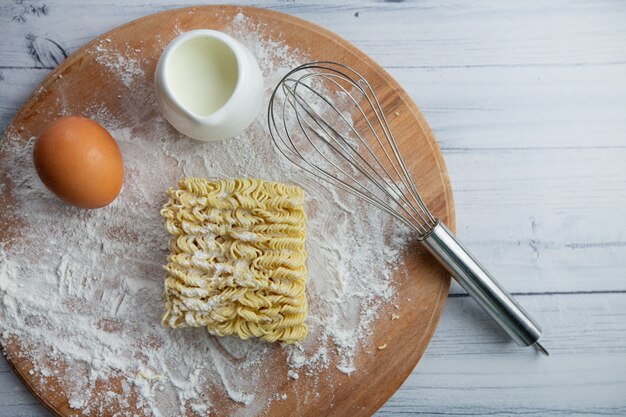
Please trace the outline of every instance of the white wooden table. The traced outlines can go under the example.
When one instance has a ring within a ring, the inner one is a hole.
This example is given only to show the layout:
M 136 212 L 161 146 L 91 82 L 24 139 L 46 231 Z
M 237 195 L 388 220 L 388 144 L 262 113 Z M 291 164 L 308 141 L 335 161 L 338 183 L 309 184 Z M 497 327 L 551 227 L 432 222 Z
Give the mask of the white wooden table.
M 318 4 L 296 1 L 253 3 L 305 18 L 338 33 L 377 60 L 406 88 L 428 119 L 444 153 L 454 189 L 459 236 L 545 328 L 544 344 L 553 355 L 545 359 L 529 349 L 519 349 L 454 285 L 433 341 L 415 371 L 377 415 L 528 415 L 553 416 L 626 414 L 626 1 L 468 2 L 447 1 L 338 3 L 329 0 Z M 183 5 L 176 1 L 60 1 L 3 0 L 0 6 L 0 128 L 4 129 L 25 99 L 62 56 L 37 51 L 37 39 L 48 38 L 69 54 L 100 33 L 140 16 Z M 18 380 L 2 358 L 0 362 L 0 415 L 6 417 L 49 416 Z

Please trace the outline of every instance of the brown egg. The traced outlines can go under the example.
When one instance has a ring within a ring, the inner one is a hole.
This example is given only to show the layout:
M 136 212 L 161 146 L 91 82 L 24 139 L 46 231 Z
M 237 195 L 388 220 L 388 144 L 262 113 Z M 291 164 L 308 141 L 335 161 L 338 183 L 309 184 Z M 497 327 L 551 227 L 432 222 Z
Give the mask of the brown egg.
M 67 203 L 83 208 L 97 208 L 105 206 L 113 201 L 119 193 L 123 182 L 124 168 L 121 153 L 115 141 L 103 126 L 87 118 L 74 116 L 63 117 L 45 126 L 36 141 L 33 152 L 34 165 L 41 180 L 52 192 Z

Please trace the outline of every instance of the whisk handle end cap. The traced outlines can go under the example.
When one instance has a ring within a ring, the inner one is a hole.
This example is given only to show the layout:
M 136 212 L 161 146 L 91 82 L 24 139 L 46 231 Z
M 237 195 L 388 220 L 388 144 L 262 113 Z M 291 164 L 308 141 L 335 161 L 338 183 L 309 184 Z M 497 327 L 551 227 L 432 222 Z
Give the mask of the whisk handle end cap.
M 539 326 L 530 316 L 469 252 L 465 249 L 448 228 L 443 223 L 438 222 L 429 235 L 421 242 L 429 251 L 452 275 L 455 279 L 478 303 L 512 338 L 519 346 L 530 346 L 535 344 L 541 336 L 541 330 Z

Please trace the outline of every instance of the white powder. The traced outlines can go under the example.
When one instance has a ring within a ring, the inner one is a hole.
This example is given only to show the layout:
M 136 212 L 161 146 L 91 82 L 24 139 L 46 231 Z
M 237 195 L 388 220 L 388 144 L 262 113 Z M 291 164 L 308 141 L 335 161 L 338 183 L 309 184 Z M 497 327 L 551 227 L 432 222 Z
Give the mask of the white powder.
M 95 47 L 96 61 L 104 66 L 109 70 L 116 73 L 122 82 L 126 87 L 130 87 L 132 83 L 140 77 L 144 77 L 144 72 L 141 66 L 140 50 L 129 48 L 128 47 L 123 51 L 118 51 L 109 46 L 111 41 L 110 39 L 106 38 L 97 43 Z
M 283 379 L 299 384 L 305 375 L 313 378 L 329 366 L 350 375 L 355 369 L 355 354 L 367 354 L 371 326 L 381 305 L 393 302 L 394 288 L 388 284 L 407 237 L 406 233 L 383 214 L 352 197 L 342 195 L 302 173 L 274 149 L 262 113 L 240 137 L 216 143 L 201 143 L 180 135 L 165 122 L 156 107 L 151 80 L 147 80 L 133 50 L 116 51 L 105 41 L 95 47 L 96 60 L 129 89 L 114 117 L 108 109 L 95 103 L 82 110 L 67 108 L 64 113 L 84 112 L 109 129 L 122 150 L 126 169 L 124 187 L 119 197 L 106 208 L 88 211 L 66 206 L 44 188 L 33 170 L 31 155 L 34 138 L 22 141 L 19 132 L 10 132 L 0 145 L 0 166 L 11 169 L 5 173 L 15 201 L 5 203 L 6 216 L 21 226 L 4 235 L 0 250 L 0 328 L 3 345 L 16 338 L 34 364 L 33 374 L 41 375 L 38 390 L 46 391 L 46 377 L 56 377 L 68 396 L 70 407 L 97 415 L 112 406 L 137 409 L 146 415 L 171 416 L 189 411 L 204 416 L 226 395 L 231 399 L 230 415 L 256 415 L 274 400 L 287 400 L 287 394 L 272 392 L 275 367 L 286 359 L 289 369 Z M 294 183 L 306 191 L 308 271 L 309 336 L 302 344 L 287 346 L 271 345 L 261 341 L 211 337 L 204 329 L 165 329 L 159 324 L 163 310 L 162 296 L 168 237 L 158 211 L 166 199 L 164 191 L 186 175 L 212 178 L 251 177 Z M 254 26 L 240 13 L 226 31 L 243 42 L 255 54 L 264 73 L 267 95 L 282 75 L 307 57 L 275 40 L 260 36 L 263 28 Z M 94 390 L 99 380 L 121 377 L 121 392 Z M 64 377 L 56 370 L 55 363 L 67 365 Z

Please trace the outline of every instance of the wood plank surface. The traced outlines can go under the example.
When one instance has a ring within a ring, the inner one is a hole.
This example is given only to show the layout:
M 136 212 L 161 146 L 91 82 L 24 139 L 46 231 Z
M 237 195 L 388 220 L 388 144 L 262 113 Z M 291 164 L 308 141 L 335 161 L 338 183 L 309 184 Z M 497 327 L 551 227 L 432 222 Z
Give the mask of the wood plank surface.
M 396 78 L 422 110 L 442 147 L 454 190 L 459 236 L 509 289 L 521 295 L 519 300 L 536 316 L 546 331 L 545 342 L 553 355 L 545 360 L 512 345 L 455 286 L 434 338 L 416 370 L 377 415 L 384 416 L 451 415 L 626 415 L 626 276 L 626 225 L 620 219 L 626 208 L 626 23 L 626 2 L 618 1 L 463 2 L 435 0 L 415 2 L 242 2 L 289 13 L 321 25 L 343 36 L 384 66 Z M 68 53 L 107 30 L 132 19 L 184 3 L 156 0 L 130 2 L 75 1 L 6 1 L 0 7 L 0 127 L 4 129 L 30 92 L 49 71 L 29 48 L 33 35 L 51 39 Z M 0 358 L 0 416 L 48 416 L 10 371 Z M 53 52 L 41 56 L 49 64 Z

